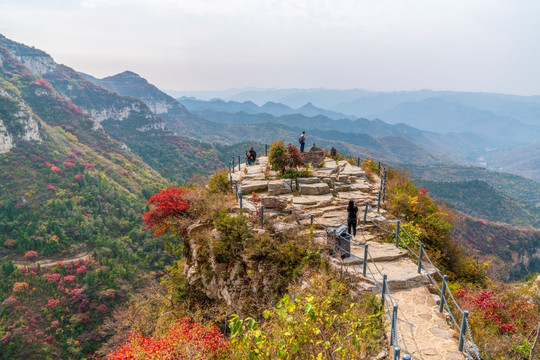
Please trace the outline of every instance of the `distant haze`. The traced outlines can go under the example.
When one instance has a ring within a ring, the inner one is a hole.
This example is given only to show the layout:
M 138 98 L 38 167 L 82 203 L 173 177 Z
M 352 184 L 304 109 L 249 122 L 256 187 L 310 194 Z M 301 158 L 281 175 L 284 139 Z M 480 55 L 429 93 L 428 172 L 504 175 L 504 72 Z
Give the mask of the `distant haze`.
M 338 89 L 359 88 L 381 91 L 423 89 L 494 92 L 527 95 L 540 94 L 540 0 L 509 1 L 505 0 L 422 0 L 402 1 L 380 0 L 296 0 L 292 1 L 230 0 L 0 0 L 0 33 L 13 40 L 45 50 L 59 62 L 99 78 L 128 70 L 135 71 L 162 89 L 190 90 L 225 89 L 235 87 L 317 88 L 321 87 Z

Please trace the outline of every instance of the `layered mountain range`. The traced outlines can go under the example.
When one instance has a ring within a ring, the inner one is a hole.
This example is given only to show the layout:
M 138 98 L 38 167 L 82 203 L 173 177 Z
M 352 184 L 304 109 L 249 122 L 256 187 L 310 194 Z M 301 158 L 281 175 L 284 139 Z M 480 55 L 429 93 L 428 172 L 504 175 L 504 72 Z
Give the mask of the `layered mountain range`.
M 536 135 L 536 99 L 530 99 L 526 107 L 516 112 L 522 121 L 514 128 L 509 123 L 518 99 L 504 97 L 500 106 L 486 97 L 479 100 L 490 110 L 500 112 L 492 128 L 484 134 L 467 131 L 451 134 L 416 128 L 410 124 L 392 123 L 360 116 L 346 109 L 372 94 L 365 91 L 274 91 L 288 101 L 254 104 L 268 94 L 254 94 L 254 102 L 244 102 L 206 101 L 189 98 L 174 99 L 135 73 L 127 71 L 101 80 L 57 63 L 45 52 L 10 40 L 0 35 L 0 294 L 0 353 L 7 358 L 50 356 L 58 358 L 82 358 L 95 351 L 106 335 L 102 327 L 103 320 L 137 288 L 146 286 L 161 275 L 153 271 L 171 262 L 161 243 L 146 232 L 139 215 L 147 209 L 146 200 L 159 190 L 170 185 L 187 183 L 194 175 L 208 175 L 227 164 L 230 158 L 244 153 L 248 146 L 255 146 L 260 154 L 264 144 L 279 139 L 296 144 L 300 131 L 308 130 L 308 144 L 315 143 L 328 149 L 334 145 L 341 153 L 360 158 L 371 157 L 386 164 L 409 168 L 417 182 L 465 213 L 518 226 L 537 226 L 539 221 L 540 188 L 537 181 L 471 166 L 459 165 L 459 161 L 474 162 L 496 138 L 519 137 L 518 147 L 498 146 L 485 159 L 505 168 L 512 161 L 517 172 L 527 170 L 530 177 L 537 176 L 539 167 L 534 157 L 539 148 L 532 141 Z M 486 250 L 473 234 L 486 222 L 465 217 L 455 230 L 456 238 L 482 255 L 486 253 L 504 263 L 502 255 L 508 236 L 513 263 L 525 256 L 537 257 L 538 232 L 501 226 L 492 227 L 496 248 Z M 396 103 L 398 95 L 379 101 L 363 100 L 371 109 L 399 122 L 399 111 L 413 110 L 415 106 Z M 448 93 L 443 100 L 427 100 L 421 97 L 434 94 L 428 91 L 406 94 L 407 100 L 431 107 L 432 118 L 445 108 L 451 96 L 459 101 L 459 94 Z M 450 124 L 451 116 L 443 117 L 444 129 L 462 130 L 472 118 Z M 515 276 L 525 275 L 528 270 L 537 271 L 538 261 L 530 261 L 531 268 L 518 271 Z M 454 116 L 466 110 L 471 103 L 454 106 Z M 425 121 L 429 119 L 418 110 L 418 116 L 410 118 Z M 31 265 L 37 259 L 48 265 L 42 268 Z M 28 290 L 28 296 L 17 295 L 21 301 L 11 295 Z M 526 249 L 520 248 L 520 239 L 525 239 Z M 483 129 L 480 121 L 472 129 Z

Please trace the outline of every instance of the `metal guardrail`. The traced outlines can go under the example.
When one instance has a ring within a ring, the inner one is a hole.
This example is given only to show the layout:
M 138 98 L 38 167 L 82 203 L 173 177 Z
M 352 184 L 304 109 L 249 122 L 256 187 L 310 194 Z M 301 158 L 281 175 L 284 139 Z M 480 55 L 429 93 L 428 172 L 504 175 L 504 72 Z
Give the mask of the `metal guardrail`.
M 395 233 L 396 247 L 400 247 L 405 249 L 418 260 L 418 273 L 422 275 L 422 270 L 430 281 L 430 283 L 436 287 L 440 294 L 439 312 L 442 313 L 445 307 L 450 317 L 451 323 L 459 332 L 459 339 L 458 350 L 465 353 L 467 359 L 474 359 L 481 360 L 478 348 L 473 339 L 468 318 L 469 311 L 461 309 L 447 285 L 447 276 L 442 273 L 433 263 L 424 249 L 424 244 L 414 239 L 401 225 L 399 219 L 396 223 L 395 231 L 390 231 L 384 228 L 368 216 L 369 209 L 374 210 L 370 203 L 366 203 L 363 223 L 364 225 L 369 221 L 374 225 L 387 233 Z M 429 269 L 425 266 L 424 257 L 431 267 L 441 279 L 442 284 L 440 288 L 438 283 L 430 273 Z M 418 254 L 408 245 L 401 235 L 403 232 L 410 241 L 419 247 Z M 457 320 L 450 305 L 453 305 L 453 309 L 457 309 L 461 317 L 461 325 L 459 325 Z M 379 221 L 386 223 L 393 223 L 395 222 L 382 218 L 378 218 Z M 451 300 L 450 304 L 447 299 Z

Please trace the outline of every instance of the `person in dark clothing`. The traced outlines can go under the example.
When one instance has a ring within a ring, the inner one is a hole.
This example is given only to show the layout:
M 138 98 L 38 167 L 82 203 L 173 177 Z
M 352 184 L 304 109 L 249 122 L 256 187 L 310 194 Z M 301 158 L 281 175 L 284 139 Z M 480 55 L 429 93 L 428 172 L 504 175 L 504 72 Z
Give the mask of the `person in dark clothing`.
M 337 153 L 337 151 L 333 146 L 330 151 L 330 154 L 332 158 L 336 157 Z
M 256 159 L 257 154 L 256 153 L 253 148 L 254 147 L 250 147 L 249 152 L 247 156 L 247 164 L 250 166 L 254 164 Z
M 347 219 L 347 232 L 355 237 L 356 235 L 357 219 L 358 207 L 355 206 L 353 200 L 350 200 L 347 209 L 348 216 Z
M 299 139 L 300 147 L 300 151 L 303 152 L 304 152 L 305 142 L 306 137 L 305 132 L 306 131 L 303 131 Z

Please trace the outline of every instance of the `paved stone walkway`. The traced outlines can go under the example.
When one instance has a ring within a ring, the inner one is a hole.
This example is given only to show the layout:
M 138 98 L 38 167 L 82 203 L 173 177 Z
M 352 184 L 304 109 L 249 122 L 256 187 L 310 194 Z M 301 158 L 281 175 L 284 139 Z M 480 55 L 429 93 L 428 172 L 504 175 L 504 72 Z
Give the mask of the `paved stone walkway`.
M 415 359 L 464 359 L 463 355 L 457 351 L 458 346 L 456 333 L 446 324 L 445 315 L 438 313 L 439 305 L 427 288 L 428 280 L 426 275 L 418 274 L 417 264 L 410 260 L 406 251 L 391 244 L 380 242 L 377 228 L 372 225 L 359 226 L 355 242 L 351 247 L 351 252 L 354 256 L 343 258 L 332 258 L 333 267 L 348 273 L 353 277 L 357 291 L 381 291 L 370 275 L 382 284 L 382 274 L 386 274 L 388 287 L 393 298 L 398 307 L 398 342 L 403 354 L 408 353 Z M 261 157 L 258 164 L 247 168 L 243 164 L 232 176 L 234 181 L 238 181 L 239 189 L 249 201 L 251 192 L 258 192 L 263 198 L 263 204 L 271 210 L 277 208 L 286 213 L 306 216 L 313 215 L 317 223 L 325 227 L 337 227 L 346 223 L 346 206 L 350 198 L 354 200 L 362 217 L 365 203 L 370 202 L 375 208 L 380 181 L 376 176 L 371 184 L 362 170 L 344 161 L 338 162 L 326 158 L 323 167 L 313 171 L 314 177 L 297 180 L 280 179 L 278 174 L 269 169 L 267 157 Z M 364 244 L 368 244 L 368 248 L 376 267 L 370 260 L 367 276 L 363 276 Z M 317 240 L 322 244 L 327 244 L 326 232 L 320 227 L 315 234 Z M 381 209 L 380 213 L 369 212 L 368 217 L 372 219 L 384 220 L 385 211 Z M 254 206 L 247 201 L 243 201 L 244 207 L 254 210 Z M 309 225 L 310 219 L 298 220 L 298 224 Z M 283 223 L 284 231 L 295 224 Z M 386 334 L 390 337 L 390 325 Z M 427 268 L 433 274 L 436 270 Z

